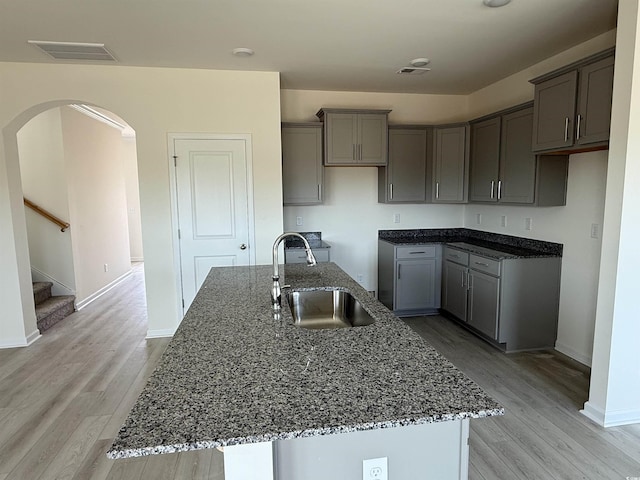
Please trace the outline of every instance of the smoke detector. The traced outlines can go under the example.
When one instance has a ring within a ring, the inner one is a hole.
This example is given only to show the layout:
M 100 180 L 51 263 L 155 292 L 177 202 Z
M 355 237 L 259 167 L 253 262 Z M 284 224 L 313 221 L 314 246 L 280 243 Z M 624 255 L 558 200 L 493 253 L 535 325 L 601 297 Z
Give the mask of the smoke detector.
M 430 63 L 430 60 L 426 58 L 417 58 L 410 61 L 410 66 L 403 67 L 396 71 L 397 74 L 412 75 L 420 75 L 426 73 L 432 69 L 425 66 Z

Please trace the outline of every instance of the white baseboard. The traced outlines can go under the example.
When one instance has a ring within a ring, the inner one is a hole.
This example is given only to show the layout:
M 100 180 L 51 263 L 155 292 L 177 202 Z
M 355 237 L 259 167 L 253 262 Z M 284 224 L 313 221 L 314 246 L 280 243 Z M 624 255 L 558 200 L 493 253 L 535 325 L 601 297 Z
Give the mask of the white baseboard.
M 80 310 L 85 307 L 92 302 L 112 289 L 132 274 L 132 270 L 129 270 L 124 274 L 114 280 L 108 284 L 86 298 L 80 301 L 76 302 L 76 310 Z
M 60 282 L 46 273 L 42 271 L 35 267 L 31 266 L 31 273 L 32 281 L 39 282 L 49 282 L 53 283 L 52 290 L 52 295 L 57 296 L 75 295 L 75 290 L 72 288 Z
M 25 337 L 4 339 L 0 340 L 0 349 L 16 348 L 23 347 L 28 347 L 36 341 L 41 338 L 40 331 L 36 330 Z
M 592 356 L 587 356 L 560 342 L 556 342 L 555 347 L 556 350 L 565 355 L 589 367 L 591 367 L 592 360 Z
M 583 410 L 580 410 L 581 413 L 599 425 L 605 427 L 605 428 L 619 426 L 636 424 L 640 424 L 640 410 L 636 409 L 632 410 L 622 410 L 610 412 L 606 412 L 590 403 L 591 402 L 586 402 Z
M 177 329 L 173 328 L 175 329 L 164 329 L 152 330 L 148 330 L 147 333 L 146 339 L 161 338 L 172 337 Z

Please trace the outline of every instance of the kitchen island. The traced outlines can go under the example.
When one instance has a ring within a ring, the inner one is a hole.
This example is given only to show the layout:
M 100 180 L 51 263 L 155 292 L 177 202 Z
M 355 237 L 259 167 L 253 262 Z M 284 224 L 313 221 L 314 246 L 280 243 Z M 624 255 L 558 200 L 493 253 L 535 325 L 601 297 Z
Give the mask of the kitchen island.
M 388 456 L 390 478 L 466 478 L 468 419 L 504 414 L 502 407 L 332 262 L 311 267 L 299 264 L 281 265 L 282 284 L 290 284 L 293 290 L 341 288 L 350 292 L 376 321 L 372 325 L 331 330 L 309 330 L 294 326 L 286 300 L 280 315 L 274 315 L 270 305 L 271 266 L 213 268 L 121 429 L 108 455 L 113 459 L 225 446 L 225 478 L 251 478 L 251 469 L 262 478 L 353 478 L 354 471 L 362 472 L 362 459 Z M 456 476 L 415 477 L 415 472 L 424 470 L 425 461 L 437 476 L 444 464 L 452 464 L 457 457 L 458 464 L 447 466 Z M 414 457 L 419 454 L 412 466 L 406 457 Z M 246 461 L 246 455 L 256 456 L 255 461 Z

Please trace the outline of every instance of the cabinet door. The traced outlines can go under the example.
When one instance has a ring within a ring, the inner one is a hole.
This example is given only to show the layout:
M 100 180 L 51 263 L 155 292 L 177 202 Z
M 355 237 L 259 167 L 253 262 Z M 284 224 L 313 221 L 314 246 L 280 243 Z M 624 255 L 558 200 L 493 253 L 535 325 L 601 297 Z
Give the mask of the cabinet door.
M 467 321 L 467 287 L 466 282 L 467 272 L 467 268 L 449 261 L 445 261 L 443 265 L 442 303 L 442 308 L 455 316 L 461 320 Z
M 580 85 L 576 137 L 577 143 L 581 145 L 597 142 L 608 141 L 610 128 L 614 69 L 614 57 L 612 56 L 586 66 L 580 70 Z
M 436 304 L 435 292 L 436 288 L 435 282 L 436 278 L 436 259 L 423 259 L 419 260 L 396 261 L 396 288 L 395 295 L 394 310 L 409 310 L 435 308 Z
M 427 130 L 407 129 L 395 129 L 389 131 L 389 161 L 386 172 L 382 168 L 380 174 L 386 173 L 386 181 L 382 188 L 386 189 L 384 197 L 388 203 L 403 202 L 421 203 L 426 201 L 427 163 Z
M 387 114 L 357 114 L 358 122 L 356 147 L 357 163 L 375 166 L 387 166 Z
M 327 113 L 325 117 L 325 165 L 347 165 L 356 163 L 356 151 L 358 120 L 357 114 L 353 113 Z
M 578 71 L 572 71 L 538 84 L 535 86 L 534 107 L 533 151 L 541 151 L 573 146 L 574 119 L 575 117 Z
M 489 275 L 472 270 L 469 270 L 469 297 L 468 306 L 469 310 L 468 323 L 481 332 L 493 339 L 497 339 L 498 333 L 499 293 L 500 279 Z
M 502 122 L 502 139 L 499 184 L 499 201 L 507 203 L 532 204 L 534 200 L 536 176 L 536 158 L 531 149 L 531 135 L 533 124 L 533 107 L 509 114 L 504 116 Z
M 322 159 L 322 125 L 309 127 L 305 126 L 287 126 L 282 128 L 282 139 L 283 201 L 284 205 L 305 205 L 322 203 L 323 168 Z
M 434 152 L 434 171 L 433 202 L 440 203 L 463 203 L 466 199 L 466 178 L 468 162 L 467 147 L 467 126 L 436 128 Z
M 474 202 L 497 202 L 497 188 L 500 153 L 500 142 L 501 118 L 497 117 L 471 125 L 471 136 L 469 176 L 469 201 Z

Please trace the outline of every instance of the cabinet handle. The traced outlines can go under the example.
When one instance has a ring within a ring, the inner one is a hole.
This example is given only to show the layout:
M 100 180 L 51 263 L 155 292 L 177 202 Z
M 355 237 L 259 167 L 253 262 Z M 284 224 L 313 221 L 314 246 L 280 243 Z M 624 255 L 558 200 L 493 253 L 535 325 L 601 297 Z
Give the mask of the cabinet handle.
M 401 278 L 401 264 L 398 264 L 398 266 L 397 279 L 400 280 Z
M 454 258 L 460 258 L 459 255 L 455 254 L 449 254 L 449 257 Z
M 318 200 L 322 200 L 321 184 L 316 185 L 318 186 Z
M 467 287 L 469 290 L 472 289 L 473 285 L 472 284 L 473 275 L 468 272 L 467 273 Z
M 436 182 L 436 199 L 440 198 L 439 197 L 439 182 Z
M 566 142 L 568 141 L 569 127 L 569 117 L 565 117 L 565 130 L 564 141 Z
M 497 199 L 500 200 L 501 198 L 501 194 L 502 182 L 500 179 L 498 182 Z
M 424 254 L 427 252 L 423 251 L 412 251 L 414 252 L 409 252 L 409 254 Z
M 355 162 L 356 158 L 356 145 L 354 144 L 352 144 L 352 158 Z
M 579 140 L 580 138 L 580 134 L 581 118 L 582 118 L 580 114 L 578 114 L 577 119 L 576 136 L 576 140 Z
M 493 199 L 494 197 L 494 191 L 495 181 L 493 180 L 491 181 L 491 185 L 490 198 Z
M 358 160 L 362 161 L 362 144 L 359 144 L 358 147 Z
M 393 198 L 393 184 L 391 183 L 389 184 L 390 192 L 390 200 L 394 199 Z
M 489 264 L 481 262 L 474 261 L 476 262 L 473 262 L 477 265 L 483 266 L 485 267 L 489 267 Z

